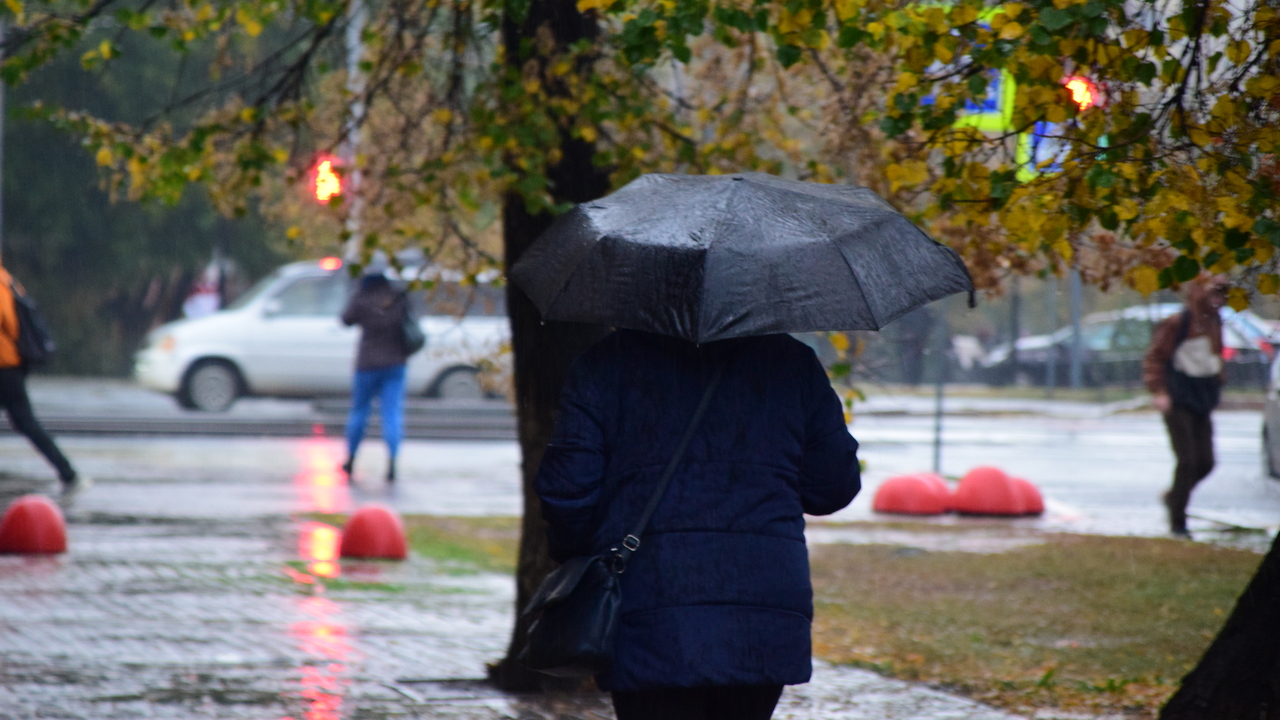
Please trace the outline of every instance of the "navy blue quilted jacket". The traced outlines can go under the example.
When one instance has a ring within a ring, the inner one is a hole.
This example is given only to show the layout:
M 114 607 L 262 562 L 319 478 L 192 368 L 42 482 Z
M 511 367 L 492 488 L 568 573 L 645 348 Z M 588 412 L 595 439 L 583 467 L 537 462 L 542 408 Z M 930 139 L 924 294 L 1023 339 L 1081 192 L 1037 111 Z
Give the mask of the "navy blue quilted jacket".
M 845 507 L 861 488 L 855 441 L 846 430 L 841 405 L 813 351 L 785 334 L 701 345 L 623 329 L 612 334 L 578 359 L 562 393 L 556 429 L 535 481 L 555 560 L 604 552 L 631 531 L 688 424 L 717 363 L 725 365 L 721 383 L 622 580 L 623 597 L 614 668 L 597 679 L 602 688 L 623 691 L 664 687 L 802 683 L 810 679 L 812 598 L 803 514 L 825 515 Z

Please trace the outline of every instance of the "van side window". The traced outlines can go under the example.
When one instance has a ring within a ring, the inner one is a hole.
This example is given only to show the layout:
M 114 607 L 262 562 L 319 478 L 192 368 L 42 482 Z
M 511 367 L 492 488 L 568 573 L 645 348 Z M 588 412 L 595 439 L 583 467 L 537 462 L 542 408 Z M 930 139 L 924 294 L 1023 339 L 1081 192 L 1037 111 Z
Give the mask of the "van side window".
M 347 284 L 344 277 L 336 275 L 316 276 L 299 278 L 274 295 L 279 304 L 279 308 L 275 315 L 284 316 L 336 316 L 341 313 L 347 298 Z

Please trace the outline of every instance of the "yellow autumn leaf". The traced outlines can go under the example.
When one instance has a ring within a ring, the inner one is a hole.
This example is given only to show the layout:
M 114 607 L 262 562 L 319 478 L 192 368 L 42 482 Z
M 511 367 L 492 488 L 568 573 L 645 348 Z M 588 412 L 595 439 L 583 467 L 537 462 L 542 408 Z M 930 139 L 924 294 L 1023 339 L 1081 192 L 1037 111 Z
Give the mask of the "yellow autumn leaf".
M 1158 271 L 1154 268 L 1147 266 L 1140 266 L 1130 271 L 1129 276 L 1129 280 L 1132 287 L 1145 296 L 1147 296 L 1159 289 Z
M 1230 307 L 1238 312 L 1249 308 L 1249 298 L 1246 290 L 1238 287 L 1232 287 L 1228 292 L 1227 303 Z
M 1054 104 L 1045 108 L 1045 119 L 1052 123 L 1061 123 L 1065 121 L 1067 117 L 1067 111 L 1062 105 Z
M 950 12 L 950 18 L 953 25 L 959 26 L 971 23 L 978 19 L 979 15 L 977 9 L 969 5 L 961 5 L 952 8 Z
M 1202 127 L 1195 125 L 1191 125 L 1186 128 L 1186 134 L 1191 141 L 1198 146 L 1203 147 L 1208 145 L 1211 141 L 1211 136 Z
M 96 154 L 95 157 L 96 164 L 103 167 L 112 165 L 114 160 L 112 151 L 108 147 L 104 146 L 99 149 Z
M 295 225 L 288 228 L 286 232 L 286 237 L 290 240 L 294 240 L 298 238 L 301 234 L 301 228 Z
M 235 16 L 236 22 L 242 26 L 247 34 L 251 37 L 256 37 L 261 34 L 263 27 L 261 23 L 257 19 L 253 17 L 242 7 L 236 10 Z
M 589 143 L 594 143 L 598 136 L 598 134 L 595 128 L 590 126 L 584 126 L 579 129 L 579 136 L 585 141 Z
M 849 340 L 846 334 L 839 332 L 833 332 L 828 335 L 829 340 L 832 345 L 838 352 L 842 354 L 847 351 L 849 344 Z
M 1016 22 L 1009 22 L 1000 29 L 999 34 L 999 38 L 1006 40 L 1012 40 L 1016 39 L 1022 35 L 1024 31 L 1023 26 Z
M 432 113 L 432 117 L 435 122 L 442 125 L 449 123 L 453 116 L 453 114 L 451 110 L 447 108 L 439 108 Z
M 1259 274 L 1257 281 L 1257 288 L 1260 293 L 1270 295 L 1280 292 L 1280 275 L 1269 273 Z
M 5 0 L 6 7 L 16 16 L 22 16 L 24 11 L 24 4 L 19 0 Z
M 859 0 L 836 0 L 834 4 L 837 17 L 841 22 L 847 21 L 857 13 L 863 3 Z
M 1239 40 L 1234 42 L 1229 43 L 1226 49 L 1226 55 L 1229 61 L 1236 65 L 1242 64 L 1249 56 L 1251 49 L 1250 43 L 1246 40 Z

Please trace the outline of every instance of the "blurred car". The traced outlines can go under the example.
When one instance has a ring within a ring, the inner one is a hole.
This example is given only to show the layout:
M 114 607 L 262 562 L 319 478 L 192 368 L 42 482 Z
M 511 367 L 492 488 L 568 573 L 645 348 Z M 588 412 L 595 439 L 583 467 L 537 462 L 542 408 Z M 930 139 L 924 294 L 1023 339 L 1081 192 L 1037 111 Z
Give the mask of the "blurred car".
M 1086 384 L 1097 385 L 1112 382 L 1134 383 L 1140 380 L 1142 359 L 1150 342 L 1155 324 L 1182 311 L 1183 305 L 1176 303 L 1159 303 L 1090 314 L 1081 318 L 1081 344 Z M 1261 318 L 1250 310 L 1238 311 L 1225 307 L 1220 310 L 1223 323 L 1224 358 L 1227 362 L 1228 384 L 1261 386 L 1266 380 L 1266 373 L 1280 339 L 1274 323 Z M 1022 337 L 1017 342 L 1019 374 L 1024 374 L 1035 384 L 1047 384 L 1049 363 L 1054 363 L 1055 383 L 1061 385 L 1068 383 L 1073 330 L 1068 325 L 1050 334 Z M 1011 345 L 1007 341 L 992 348 L 982 362 L 989 379 L 996 382 L 1009 382 Z
M 354 284 L 337 257 L 319 261 L 296 262 L 277 269 L 226 308 L 206 317 L 171 322 L 152 331 L 135 359 L 134 377 L 143 387 L 172 394 L 184 408 L 216 412 L 226 410 L 239 396 L 317 397 L 350 393 L 359 328 L 343 326 L 339 317 Z M 461 285 L 456 279 L 437 273 L 432 289 L 410 295 L 428 341 L 425 349 L 409 358 L 407 370 L 407 393 L 451 399 L 478 399 L 485 395 L 478 376 L 479 366 L 510 345 L 503 289 L 483 284 Z
M 1280 355 L 1270 364 L 1269 380 L 1265 399 L 1262 434 L 1264 469 L 1271 478 L 1280 478 Z

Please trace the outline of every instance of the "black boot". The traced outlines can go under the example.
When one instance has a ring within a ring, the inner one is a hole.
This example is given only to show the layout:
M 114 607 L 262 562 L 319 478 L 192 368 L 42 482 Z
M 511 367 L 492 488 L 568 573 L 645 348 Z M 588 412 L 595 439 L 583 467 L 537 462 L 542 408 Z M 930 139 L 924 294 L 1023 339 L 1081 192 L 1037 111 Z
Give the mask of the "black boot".
M 354 460 L 354 456 L 350 457 L 341 465 L 341 469 L 347 477 L 349 481 L 353 472 Z

